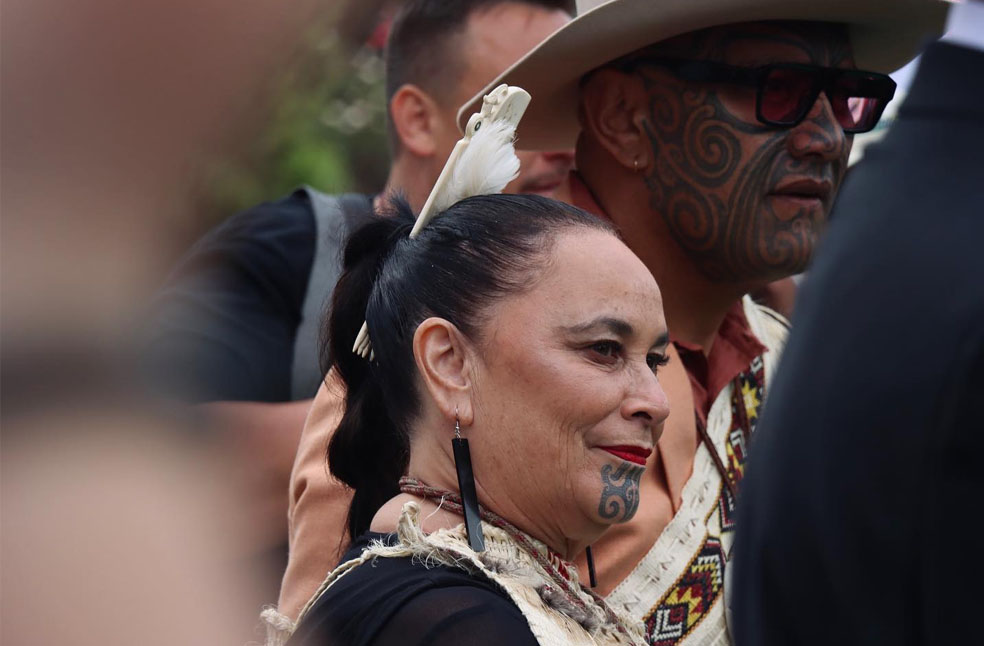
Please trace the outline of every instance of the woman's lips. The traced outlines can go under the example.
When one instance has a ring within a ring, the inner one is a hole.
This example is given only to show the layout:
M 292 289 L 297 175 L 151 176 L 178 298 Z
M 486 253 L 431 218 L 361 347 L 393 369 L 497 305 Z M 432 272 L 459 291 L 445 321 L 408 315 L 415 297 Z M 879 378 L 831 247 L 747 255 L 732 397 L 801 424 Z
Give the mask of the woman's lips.
M 598 447 L 603 450 L 612 454 L 621 459 L 641 465 L 645 465 L 648 458 L 652 453 L 651 449 L 634 446 L 621 445 L 619 446 L 608 446 Z

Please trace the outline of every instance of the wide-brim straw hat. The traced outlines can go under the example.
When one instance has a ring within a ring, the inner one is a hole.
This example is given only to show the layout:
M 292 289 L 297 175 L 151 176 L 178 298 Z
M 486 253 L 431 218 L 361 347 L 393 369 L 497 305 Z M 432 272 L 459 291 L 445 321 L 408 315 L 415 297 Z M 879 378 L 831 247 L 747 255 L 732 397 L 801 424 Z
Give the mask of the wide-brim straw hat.
M 608 62 L 646 46 L 685 33 L 719 25 L 762 20 L 797 20 L 847 23 L 856 65 L 861 69 L 888 73 L 897 69 L 916 56 L 927 41 L 941 34 L 948 5 L 940 0 L 577 0 L 577 17 L 555 32 L 491 83 L 458 111 L 458 123 L 462 128 L 472 113 L 480 109 L 483 96 L 501 83 L 522 87 L 532 95 L 532 100 L 517 132 L 517 148 L 537 150 L 572 148 L 578 132 L 577 109 L 579 81 L 588 72 Z

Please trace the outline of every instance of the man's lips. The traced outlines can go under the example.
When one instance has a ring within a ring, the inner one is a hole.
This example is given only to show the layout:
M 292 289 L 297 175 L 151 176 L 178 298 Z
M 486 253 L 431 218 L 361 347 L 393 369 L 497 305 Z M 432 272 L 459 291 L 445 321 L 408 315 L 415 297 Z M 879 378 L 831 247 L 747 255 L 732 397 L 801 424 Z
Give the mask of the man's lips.
M 782 183 L 770 192 L 768 196 L 808 200 L 816 199 L 821 201 L 825 201 L 830 197 L 832 190 L 832 183 L 828 180 L 818 180 L 810 178 L 801 178 L 801 179 L 786 181 Z
M 561 178 L 554 178 L 550 179 L 538 179 L 534 181 L 525 182 L 521 187 L 521 192 L 528 194 L 537 194 L 549 197 L 554 193 L 561 183 Z
M 621 459 L 641 465 L 645 465 L 648 458 L 652 453 L 652 449 L 635 446 L 625 445 L 607 446 L 598 447 L 603 450 L 612 454 Z

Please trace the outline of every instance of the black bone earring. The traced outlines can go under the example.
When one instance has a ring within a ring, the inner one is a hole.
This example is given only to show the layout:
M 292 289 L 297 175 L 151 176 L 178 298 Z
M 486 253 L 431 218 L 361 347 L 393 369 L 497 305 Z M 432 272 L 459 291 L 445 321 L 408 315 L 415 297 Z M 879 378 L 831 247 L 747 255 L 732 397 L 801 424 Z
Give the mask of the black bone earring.
M 480 514 L 471 461 L 468 440 L 461 437 L 459 420 L 456 407 L 455 416 L 455 436 L 452 440 L 453 452 L 467 535 L 470 548 L 475 552 L 481 552 L 485 550 L 484 537 L 480 522 Z

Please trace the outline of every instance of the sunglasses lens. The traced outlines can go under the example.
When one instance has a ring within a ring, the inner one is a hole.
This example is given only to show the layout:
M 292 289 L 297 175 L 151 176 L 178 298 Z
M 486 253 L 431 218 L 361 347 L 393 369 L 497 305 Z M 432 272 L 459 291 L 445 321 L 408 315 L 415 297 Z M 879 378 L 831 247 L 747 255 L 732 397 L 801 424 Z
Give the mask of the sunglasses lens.
M 810 108 L 818 95 L 816 75 L 807 70 L 779 67 L 770 70 L 762 81 L 759 110 L 761 118 L 774 125 L 791 125 L 799 122 Z
M 846 73 L 836 78 L 827 92 L 834 113 L 838 121 L 847 133 L 865 132 L 871 130 L 877 123 L 885 107 L 894 95 L 895 83 L 888 77 L 868 75 L 861 73 Z
M 857 132 L 867 130 L 874 126 L 877 116 L 881 112 L 878 108 L 880 102 L 876 99 L 865 97 L 836 96 L 830 101 L 837 120 L 846 132 Z
M 760 89 L 759 116 L 765 122 L 772 125 L 787 126 L 798 124 L 807 114 L 819 96 L 820 88 L 824 89 L 837 120 L 846 133 L 856 133 L 869 131 L 876 125 L 885 107 L 894 95 L 895 85 L 893 80 L 884 75 L 852 70 L 839 70 L 832 74 L 824 74 L 821 68 L 786 67 L 778 66 L 768 70 Z

